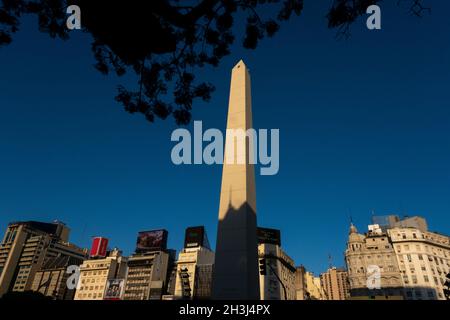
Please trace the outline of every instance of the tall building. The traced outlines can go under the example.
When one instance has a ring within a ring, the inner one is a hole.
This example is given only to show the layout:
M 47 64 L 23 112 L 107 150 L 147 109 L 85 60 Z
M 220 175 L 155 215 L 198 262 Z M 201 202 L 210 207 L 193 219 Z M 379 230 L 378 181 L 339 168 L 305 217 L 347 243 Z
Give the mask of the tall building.
M 31 290 L 53 298 L 57 300 L 73 300 L 75 295 L 75 289 L 70 288 L 67 283 L 71 274 L 67 272 L 67 267 L 74 265 L 78 266 L 83 263 L 83 259 L 66 256 L 61 256 L 48 259 L 35 275 L 32 284 Z
M 128 269 L 125 287 L 124 300 L 160 300 L 167 290 L 167 283 L 171 276 L 168 273 L 175 258 L 175 252 L 172 250 L 167 250 L 167 240 L 168 234 L 166 230 L 141 231 L 138 236 L 136 251 L 128 260 Z
M 313 273 L 306 270 L 304 266 L 296 267 L 295 284 L 296 296 L 296 300 L 324 300 L 324 293 L 321 284 L 320 277 L 315 277 Z
M 325 300 L 347 300 L 349 297 L 349 290 L 348 275 L 346 271 L 342 268 L 331 267 L 324 273 L 320 274 L 321 285 L 323 289 Z
M 306 275 L 307 285 L 307 290 L 309 294 L 310 299 L 313 300 L 323 300 L 324 298 L 324 292 L 321 283 L 320 277 L 316 277 L 313 273 L 309 272 L 308 271 Z
M 281 238 L 279 230 L 266 228 L 258 228 L 258 246 L 259 260 L 266 272 L 260 272 L 259 278 L 260 284 L 260 300 L 296 300 L 296 270 L 294 262 L 281 248 Z
M 309 300 L 309 294 L 308 296 L 306 277 L 306 268 L 302 265 L 297 267 L 296 268 L 295 280 L 296 300 Z
M 169 253 L 162 251 L 154 251 L 146 254 L 138 254 L 130 256 L 128 263 L 128 270 L 124 296 L 124 300 L 157 300 L 161 299 L 164 293 L 169 261 Z
M 178 267 L 176 261 L 173 261 L 172 265 L 168 266 L 167 279 L 166 293 L 162 296 L 162 300 L 174 300 L 176 282 L 177 278 Z
M 8 292 L 21 292 L 31 290 L 34 278 L 37 272 L 51 259 L 65 256 L 83 260 L 86 256 L 86 251 L 68 242 L 70 230 L 66 225 L 60 222 L 47 223 L 32 221 L 14 222 L 9 224 L 2 242 L 0 245 L 0 297 Z
M 403 285 L 402 276 L 399 269 L 394 248 L 389 238 L 388 234 L 376 225 L 371 225 L 368 233 L 364 235 L 358 233 L 356 227 L 352 224 L 350 228 L 347 248 L 345 254 L 350 286 L 350 294 L 353 298 L 358 297 L 403 297 Z
M 75 296 L 75 300 L 103 300 L 105 295 L 105 291 L 109 280 L 125 279 L 127 266 L 127 258 L 122 256 L 122 252 L 117 249 L 112 249 L 106 257 L 99 257 L 96 255 L 90 259 L 84 261 L 80 268 L 80 275 Z
M 369 231 L 365 234 L 359 234 L 353 225 L 351 229 L 346 254 L 347 265 L 349 273 L 352 297 L 367 296 L 371 298 L 382 296 L 391 297 L 400 297 L 405 299 L 426 300 L 445 299 L 443 289 L 446 274 L 450 271 L 450 237 L 438 233 L 428 231 L 427 221 L 421 217 L 410 217 L 400 220 L 396 215 L 374 219 L 382 224 L 369 225 Z M 368 288 L 367 283 L 369 278 L 368 269 L 373 269 L 374 265 L 379 273 L 379 288 Z
M 174 296 L 178 299 L 207 299 L 211 298 L 212 273 L 214 262 L 214 253 L 210 248 L 206 233 L 204 226 L 187 228 L 185 238 L 185 242 L 183 250 L 179 254 L 177 265 L 177 273 Z
M 450 271 L 450 237 L 434 232 L 430 232 L 426 229 L 420 229 L 413 227 L 396 227 L 388 230 L 389 238 L 393 245 L 404 285 L 405 291 L 405 299 L 428 300 L 445 300 L 443 288 L 446 276 Z
M 253 161 L 249 161 L 250 157 L 255 154 L 253 143 L 242 134 L 252 127 L 251 88 L 250 75 L 246 66 L 242 60 L 236 64 L 232 70 L 227 125 L 227 131 L 220 198 L 215 264 L 213 274 L 213 299 L 259 299 L 260 294 L 258 274 L 258 254 L 256 234 L 257 225 L 256 210 L 256 198 L 254 168 Z M 230 133 L 233 132 L 241 135 L 241 139 Z M 237 146 L 234 145 L 237 139 Z

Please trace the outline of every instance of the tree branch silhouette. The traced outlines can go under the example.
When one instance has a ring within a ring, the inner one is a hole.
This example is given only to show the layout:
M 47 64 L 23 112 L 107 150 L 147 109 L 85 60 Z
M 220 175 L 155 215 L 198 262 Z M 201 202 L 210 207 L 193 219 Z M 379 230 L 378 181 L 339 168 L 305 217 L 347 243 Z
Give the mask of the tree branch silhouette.
M 191 119 L 191 111 L 195 100 L 209 101 L 214 90 L 213 84 L 197 80 L 195 75 L 196 71 L 208 65 L 217 67 L 224 56 L 230 55 L 230 47 L 235 41 L 233 26 L 237 17 L 244 16 L 245 30 L 241 41 L 244 48 L 255 49 L 262 38 L 274 36 L 283 22 L 299 16 L 303 10 L 303 0 L 192 0 L 186 5 L 187 0 L 126 0 L 113 2 L 106 0 L 1 0 L 0 13 L 0 47 L 11 43 L 13 34 L 19 30 L 21 18 L 26 14 L 33 14 L 37 16 L 39 30 L 54 38 L 69 39 L 69 31 L 66 27 L 67 14 L 65 9 L 70 5 L 79 5 L 82 11 L 81 20 L 83 31 L 91 34 L 93 38 L 91 48 L 96 61 L 95 68 L 103 74 L 114 72 L 119 76 L 129 72 L 134 73 L 139 80 L 135 90 L 119 86 L 115 99 L 130 113 L 141 113 L 151 122 L 173 116 L 178 125 L 188 124 Z M 364 14 L 367 7 L 382 0 L 334 0 L 327 16 L 329 28 L 336 28 L 340 34 L 348 37 L 351 24 L 360 16 Z M 420 7 L 420 0 L 408 0 L 413 2 L 415 12 L 422 13 L 426 8 Z M 273 9 L 263 11 L 267 7 Z

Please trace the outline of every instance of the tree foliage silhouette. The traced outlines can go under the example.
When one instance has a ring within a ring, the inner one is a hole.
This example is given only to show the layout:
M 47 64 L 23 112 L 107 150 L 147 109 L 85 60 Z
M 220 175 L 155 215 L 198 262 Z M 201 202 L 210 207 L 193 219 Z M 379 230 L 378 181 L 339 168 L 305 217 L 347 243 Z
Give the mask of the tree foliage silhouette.
M 39 30 L 48 34 L 54 38 L 69 39 L 69 31 L 66 27 L 66 8 L 70 5 L 79 5 L 81 9 L 81 21 L 83 30 L 93 36 L 92 49 L 96 62 L 95 66 L 103 75 L 113 71 L 119 76 L 132 71 L 140 78 L 134 91 L 119 85 L 116 99 L 131 113 L 142 113 L 151 123 L 157 118 L 165 119 L 172 114 L 178 124 L 186 124 L 190 122 L 193 103 L 196 99 L 209 100 L 214 89 L 211 83 L 197 81 L 194 71 L 207 65 L 218 66 L 222 58 L 230 53 L 230 47 L 235 41 L 233 26 L 238 19 L 245 19 L 245 29 L 241 42 L 246 49 L 255 49 L 262 38 L 274 36 L 284 21 L 300 16 L 303 10 L 303 0 L 126 0 L 120 1 L 96 0 L 1 0 L 0 15 L 0 47 L 11 43 L 13 34 L 18 31 L 21 17 L 26 14 L 33 14 L 38 16 Z M 360 16 L 364 14 L 368 5 L 380 3 L 382 0 L 334 0 L 327 16 L 329 28 L 338 28 L 338 34 L 348 35 L 350 25 Z M 420 15 L 424 9 L 419 0 L 403 0 L 411 2 L 411 10 Z M 269 10 L 262 11 L 269 6 Z M 269 11 L 271 16 L 266 17 Z

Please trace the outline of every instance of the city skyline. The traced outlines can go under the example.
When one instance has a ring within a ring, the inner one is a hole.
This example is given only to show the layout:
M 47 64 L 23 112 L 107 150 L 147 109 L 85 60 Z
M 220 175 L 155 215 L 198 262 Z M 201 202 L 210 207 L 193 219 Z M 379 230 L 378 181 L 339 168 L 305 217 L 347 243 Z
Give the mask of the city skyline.
M 350 215 L 359 229 L 369 224 L 372 210 L 378 215 L 394 213 L 425 216 L 430 223 L 430 229 L 447 234 L 450 224 L 449 182 L 450 144 L 448 132 L 450 121 L 446 91 L 450 78 L 448 72 L 450 45 L 438 35 L 448 33 L 449 27 L 444 24 L 446 3 L 436 3 L 432 16 L 417 20 L 394 6 L 383 4 L 383 28 L 377 35 L 355 25 L 350 40 L 337 41 L 333 32 L 314 20 L 322 14 L 322 5 L 306 3 L 304 9 L 312 12 L 280 32 L 279 38 L 263 41 L 257 51 L 248 52 L 238 48 L 216 69 L 205 69 L 199 76 L 212 80 L 217 88 L 210 103 L 199 103 L 194 110 L 193 120 L 202 120 L 206 128 L 225 128 L 230 68 L 243 57 L 252 73 L 254 123 L 256 128 L 280 128 L 280 172 L 274 177 L 256 177 L 258 226 L 281 229 L 283 247 L 295 261 L 318 274 L 328 266 L 328 255 L 333 256 L 333 265 L 342 266 Z M 106 236 L 127 255 L 133 253 L 137 231 L 162 228 L 169 230 L 169 247 L 180 250 L 184 228 L 191 225 L 205 225 L 214 249 L 220 188 L 221 166 L 174 166 L 170 160 L 170 132 L 177 127 L 171 120 L 148 123 L 142 117 L 126 114 L 112 98 L 116 85 L 125 79 L 105 78 L 95 72 L 87 35 L 74 33 L 70 41 L 52 40 L 33 29 L 35 21 L 26 18 L 23 27 L 11 45 L 0 50 L 0 57 L 9 63 L 3 67 L 0 82 L 0 229 L 5 230 L 8 222 L 16 220 L 62 221 L 72 228 L 71 240 L 78 245 L 88 248 L 91 236 Z

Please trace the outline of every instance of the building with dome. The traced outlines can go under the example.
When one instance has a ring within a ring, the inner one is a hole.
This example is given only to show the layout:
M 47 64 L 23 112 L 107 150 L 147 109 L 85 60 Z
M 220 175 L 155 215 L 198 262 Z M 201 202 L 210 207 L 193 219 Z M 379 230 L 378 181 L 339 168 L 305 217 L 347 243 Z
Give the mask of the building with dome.
M 355 226 L 351 224 L 349 232 L 347 247 L 345 254 L 348 273 L 351 297 L 403 297 L 403 284 L 394 249 L 392 244 L 389 239 L 388 234 L 376 225 L 370 225 L 368 234 L 359 234 Z
M 368 233 L 360 234 L 352 223 L 350 227 L 345 257 L 349 276 L 350 294 L 352 298 L 399 298 L 413 300 L 444 300 L 443 286 L 447 275 L 450 271 L 450 237 L 434 232 L 430 232 L 425 219 L 417 216 L 401 219 L 397 216 L 387 216 L 383 224 L 373 224 L 368 226 Z

